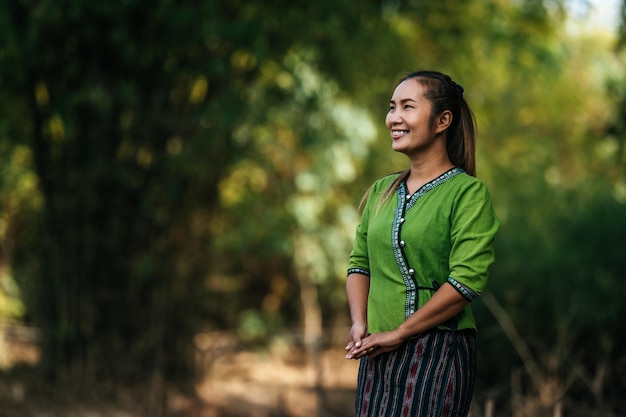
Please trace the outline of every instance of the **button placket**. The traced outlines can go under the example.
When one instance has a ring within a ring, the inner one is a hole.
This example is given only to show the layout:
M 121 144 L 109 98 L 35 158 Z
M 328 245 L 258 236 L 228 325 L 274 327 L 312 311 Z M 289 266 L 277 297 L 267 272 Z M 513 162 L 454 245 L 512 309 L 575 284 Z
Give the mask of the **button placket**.
M 407 295 L 406 316 L 407 318 L 415 312 L 416 308 L 416 293 L 418 289 L 417 283 L 415 279 L 415 270 L 409 266 L 405 251 L 407 244 L 401 237 L 402 227 L 406 220 L 406 212 L 411 207 L 411 203 L 415 194 L 408 193 L 404 183 L 399 190 L 400 196 L 395 224 L 396 233 L 395 234 L 395 245 L 397 249 L 397 254 L 399 265 L 407 287 Z
M 423 287 L 419 287 L 416 276 L 416 271 L 409 265 L 406 253 L 406 248 L 411 249 L 411 242 L 404 241 L 401 237 L 401 230 L 406 221 L 406 213 L 416 202 L 420 198 L 427 193 L 452 178 L 464 172 L 462 169 L 454 167 L 434 180 L 424 185 L 414 193 L 410 194 L 407 187 L 406 182 L 400 184 L 396 192 L 397 198 L 397 204 L 393 221 L 392 230 L 392 242 L 393 250 L 396 262 L 403 280 L 406 286 L 407 298 L 406 296 L 405 313 L 407 318 L 415 312 L 417 308 L 417 294 L 420 289 L 431 290 L 433 288 Z

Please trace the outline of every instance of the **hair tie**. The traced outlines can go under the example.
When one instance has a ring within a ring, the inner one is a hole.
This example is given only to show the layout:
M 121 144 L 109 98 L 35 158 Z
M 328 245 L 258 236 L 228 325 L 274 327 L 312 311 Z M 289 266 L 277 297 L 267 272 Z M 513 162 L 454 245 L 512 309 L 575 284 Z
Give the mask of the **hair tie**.
M 459 97 L 463 97 L 464 90 L 463 86 L 457 83 L 455 83 L 456 89 Z

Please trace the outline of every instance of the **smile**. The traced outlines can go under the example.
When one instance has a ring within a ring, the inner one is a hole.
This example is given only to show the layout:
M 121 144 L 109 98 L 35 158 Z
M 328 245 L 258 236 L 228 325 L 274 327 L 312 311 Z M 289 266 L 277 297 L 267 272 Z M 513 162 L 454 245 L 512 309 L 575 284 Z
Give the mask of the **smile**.
M 404 135 L 409 133 L 409 131 L 407 130 L 392 130 L 391 133 L 392 138 L 396 139 Z

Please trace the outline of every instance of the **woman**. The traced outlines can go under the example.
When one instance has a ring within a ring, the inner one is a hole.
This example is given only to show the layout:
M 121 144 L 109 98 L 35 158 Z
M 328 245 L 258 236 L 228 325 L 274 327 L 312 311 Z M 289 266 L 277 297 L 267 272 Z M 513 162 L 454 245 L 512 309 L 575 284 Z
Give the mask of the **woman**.
M 431 71 L 419 71 L 405 76 L 394 91 L 386 119 L 394 150 L 409 156 L 410 168 L 398 174 L 389 175 L 375 182 L 364 198 L 364 207 L 349 262 L 346 288 L 352 322 L 346 358 L 360 360 L 356 405 L 356 416 L 385 416 L 458 417 L 468 415 L 475 379 L 475 323 L 469 303 L 479 296 L 487 281 L 488 269 L 494 260 L 494 237 L 499 227 L 486 186 L 475 178 L 475 148 L 473 116 L 463 96 L 463 88 L 446 75 Z

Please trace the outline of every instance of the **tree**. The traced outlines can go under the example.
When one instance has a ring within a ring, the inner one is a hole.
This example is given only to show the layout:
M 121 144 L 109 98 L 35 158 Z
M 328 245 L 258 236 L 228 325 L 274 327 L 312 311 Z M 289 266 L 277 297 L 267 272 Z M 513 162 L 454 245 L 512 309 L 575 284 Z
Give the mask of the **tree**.
M 243 92 L 260 81 L 280 85 L 280 72 L 268 76 L 292 48 L 303 49 L 308 45 L 329 45 L 352 35 L 344 29 L 358 26 L 347 10 L 360 12 L 375 19 L 379 9 L 345 3 L 317 2 L 302 7 L 289 4 L 254 2 L 157 2 L 148 9 L 138 1 L 95 5 L 70 0 L 61 2 L 45 1 L 34 4 L 18 1 L 7 2 L 1 7 L 2 36 L 6 41 L 0 75 L 4 105 L 11 103 L 4 130 L 8 143 L 28 145 L 42 198 L 41 216 L 34 230 L 41 236 L 14 256 L 16 274 L 23 287 L 28 288 L 28 320 L 40 325 L 46 333 L 44 356 L 50 376 L 85 378 L 142 379 L 189 375 L 192 357 L 189 350 L 193 333 L 204 322 L 212 322 L 206 302 L 216 302 L 202 280 L 212 265 L 205 264 L 211 236 L 208 226 L 218 201 L 218 185 L 232 163 L 246 156 L 246 144 L 233 139 L 233 133 L 251 108 Z M 322 62 L 346 59 L 320 48 Z M 314 17 L 322 23 L 311 33 L 303 23 Z M 267 106 L 285 96 L 270 85 L 277 96 L 267 95 Z M 25 251 L 37 253 L 38 269 L 28 269 L 34 260 Z

